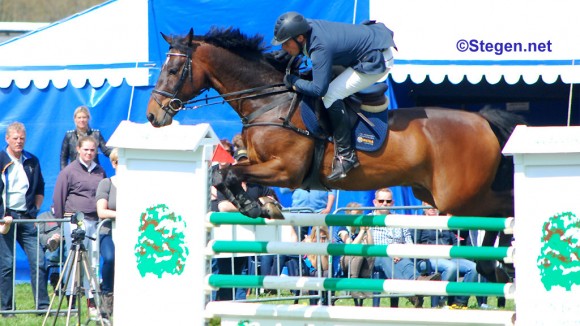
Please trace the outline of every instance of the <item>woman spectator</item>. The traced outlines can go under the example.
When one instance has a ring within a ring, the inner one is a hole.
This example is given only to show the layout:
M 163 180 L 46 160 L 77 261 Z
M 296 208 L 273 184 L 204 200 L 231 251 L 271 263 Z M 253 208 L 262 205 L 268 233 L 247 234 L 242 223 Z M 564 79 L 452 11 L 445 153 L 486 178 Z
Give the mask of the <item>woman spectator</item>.
M 106 142 L 101 133 L 98 129 L 93 129 L 88 125 L 91 118 L 90 112 L 87 106 L 80 106 L 75 109 L 73 116 L 75 126 L 74 130 L 67 131 L 63 140 L 61 148 L 60 161 L 60 170 L 64 169 L 69 163 L 74 161 L 77 157 L 77 144 L 79 139 L 84 136 L 92 136 L 97 142 L 97 144 L 105 156 L 109 157 L 111 150 L 106 146 Z M 97 164 L 99 164 L 98 156 L 96 152 L 94 159 Z
M 327 255 L 321 256 L 308 254 L 303 257 L 303 275 L 315 277 L 328 277 L 329 267 L 329 256 Z M 310 234 L 302 241 L 308 243 L 314 243 L 318 242 L 322 243 L 326 243 L 328 239 L 328 228 L 324 225 L 319 227 L 313 227 Z M 323 291 L 320 304 L 324 305 L 328 305 L 328 291 Z M 318 299 L 314 298 L 310 300 L 310 304 L 315 306 L 318 302 Z M 311 291 L 308 293 L 312 295 L 318 291 Z
M 114 269 L 115 259 L 115 249 L 112 234 L 113 222 L 102 224 L 100 232 L 100 253 L 103 260 L 102 269 L 101 298 L 102 305 L 101 309 L 103 314 L 109 319 L 113 312 Z M 117 179 L 115 175 L 101 180 L 97 188 L 96 197 L 96 205 L 99 218 L 103 220 L 110 219 L 116 220 L 116 209 Z M 114 148 L 111 152 L 109 158 L 112 165 L 115 171 L 118 165 L 118 149 Z
M 87 234 L 83 242 L 88 254 L 89 262 L 93 262 L 93 245 L 89 238 L 95 236 L 98 219 L 96 200 L 96 192 L 99 182 L 107 176 L 104 169 L 94 161 L 97 150 L 97 142 L 92 136 L 84 136 L 79 138 L 77 145 L 78 158 L 72 162 L 61 171 L 58 176 L 56 182 L 53 195 L 53 201 L 56 218 L 61 218 L 70 217 L 75 213 L 80 212 L 84 214 L 83 228 Z M 89 312 L 91 318 L 97 318 L 97 311 L 90 287 L 89 281 L 85 274 L 84 281 L 85 294 L 88 302 Z M 64 234 L 66 243 L 72 243 L 71 234 L 72 227 L 70 222 L 64 224 Z M 67 295 L 71 294 L 72 282 L 68 282 Z
M 371 278 L 374 267 L 374 257 L 354 256 L 342 256 L 340 259 L 340 265 L 343 272 L 350 278 Z M 368 227 L 362 227 L 358 228 L 353 226 L 349 226 L 346 232 L 340 232 L 339 235 L 344 244 L 374 244 L 373 239 Z M 362 301 L 366 298 L 373 297 L 371 292 L 352 291 L 350 295 L 354 298 L 355 306 L 362 306 Z M 358 210 L 353 209 L 348 211 L 348 214 L 358 215 L 363 213 Z M 346 207 L 360 207 L 360 204 L 356 203 L 349 203 Z

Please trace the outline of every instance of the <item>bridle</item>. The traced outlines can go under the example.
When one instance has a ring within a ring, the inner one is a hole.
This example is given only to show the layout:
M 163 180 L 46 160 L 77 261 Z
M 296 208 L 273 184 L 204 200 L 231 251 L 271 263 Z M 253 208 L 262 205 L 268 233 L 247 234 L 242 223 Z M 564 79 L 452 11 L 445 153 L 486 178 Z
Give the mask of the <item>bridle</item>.
M 183 86 L 188 75 L 191 82 L 193 82 L 193 79 L 191 65 L 191 50 L 188 50 L 186 54 L 180 53 L 167 53 L 168 58 L 172 56 L 181 57 L 186 57 L 186 62 L 183 68 L 179 79 L 177 83 L 174 88 L 172 93 L 167 92 L 163 90 L 153 89 L 152 93 L 152 97 L 160 107 L 165 112 L 172 117 L 176 115 L 178 112 L 184 108 L 184 104 L 181 99 L 177 98 L 176 96 Z M 169 102 L 165 106 L 154 94 L 159 94 L 166 97 L 170 98 Z
M 217 96 L 207 97 L 200 99 L 194 99 L 184 102 L 176 96 L 184 85 L 188 75 L 190 82 L 193 82 L 193 73 L 191 68 L 192 56 L 192 50 L 188 49 L 187 53 L 174 53 L 170 52 L 166 54 L 168 58 L 172 56 L 181 57 L 185 57 L 186 61 L 178 81 L 171 92 L 157 89 L 153 89 L 152 96 L 155 101 L 165 113 L 173 117 L 180 111 L 188 109 L 197 109 L 201 107 L 212 105 L 223 104 L 227 102 L 237 101 L 290 92 L 286 88 L 263 92 L 265 90 L 283 87 L 284 83 L 256 87 L 240 91 L 223 94 Z M 171 99 L 165 106 L 155 95 L 156 93 Z M 204 104 L 187 107 L 185 106 L 189 104 L 199 103 L 200 102 L 206 102 Z M 209 89 L 204 87 L 197 93 L 199 94 Z M 209 100 L 222 99 L 219 101 L 209 102 Z M 233 96 L 233 98 L 227 98 Z

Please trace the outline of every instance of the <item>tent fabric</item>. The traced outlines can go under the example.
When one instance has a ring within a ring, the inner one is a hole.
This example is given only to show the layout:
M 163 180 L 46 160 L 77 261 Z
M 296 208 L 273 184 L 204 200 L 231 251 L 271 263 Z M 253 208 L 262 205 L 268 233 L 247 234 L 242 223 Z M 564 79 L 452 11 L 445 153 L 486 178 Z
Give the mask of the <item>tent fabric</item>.
M 510 85 L 522 80 L 529 85 L 541 81 L 550 84 L 560 80 L 566 83 L 580 83 L 580 68 L 577 64 L 580 52 L 580 20 L 576 19 L 580 8 L 580 2 L 573 0 L 562 0 L 551 2 L 544 0 L 515 0 L 511 1 L 493 0 L 479 2 L 455 0 L 440 0 L 436 1 L 422 0 L 390 1 L 370 0 L 370 18 L 383 22 L 394 31 L 398 51 L 395 55 L 395 66 L 390 73 L 395 81 L 400 83 L 409 78 L 416 84 L 422 83 L 428 79 L 436 85 L 447 79 L 454 84 L 467 80 L 474 85 L 484 80 L 493 85 L 503 80 Z
M 0 88 L 6 88 L 13 84 L 22 89 L 32 86 L 43 90 L 51 85 L 58 89 L 66 88 L 69 84 L 75 88 L 82 88 L 87 84 L 96 88 L 101 87 L 106 83 L 116 88 L 124 82 L 132 86 L 147 86 L 151 84 L 149 76 L 149 67 L 153 65 L 148 59 L 148 0 L 132 0 L 130 1 L 109 1 L 38 30 L 8 41 L 0 45 Z
M 57 176 L 60 171 L 59 158 L 61 144 L 66 131 L 74 128 L 73 113 L 76 107 L 86 104 L 91 110 L 91 127 L 98 128 L 107 140 L 123 120 L 146 124 L 145 110 L 151 91 L 157 79 L 168 48 L 160 33 L 184 35 L 192 27 L 197 35 L 204 34 L 213 26 L 236 27 L 248 35 L 260 34 L 265 36 L 265 43 L 270 40 L 275 19 L 285 11 L 299 11 L 307 17 L 352 23 L 358 23 L 369 18 L 368 1 L 348 1 L 330 2 L 319 0 L 300 0 L 275 4 L 266 0 L 235 2 L 220 0 L 212 1 L 148 0 L 112 0 L 33 32 L 0 44 L 0 106 L 3 116 L 0 126 L 0 132 L 5 132 L 7 125 L 16 120 L 24 123 L 27 129 L 26 149 L 39 157 L 46 183 L 45 199 L 40 211 L 49 210 Z M 241 131 L 241 121 L 228 104 L 221 104 L 201 109 L 181 112 L 177 120 L 182 124 L 209 123 L 220 138 L 231 138 Z M 369 191 L 352 192 L 341 191 L 335 207 L 345 206 L 349 201 L 356 201 L 369 206 L 375 192 Z M 24 253 L 17 247 L 17 280 L 28 281 L 27 263 Z M 409 189 L 395 186 L 395 201 L 401 204 L 408 203 Z M 99 154 L 100 161 L 109 175 L 114 172 L 107 158 Z M 280 197 L 282 204 L 289 206 L 289 198 Z M 200 96 L 215 95 L 214 90 Z

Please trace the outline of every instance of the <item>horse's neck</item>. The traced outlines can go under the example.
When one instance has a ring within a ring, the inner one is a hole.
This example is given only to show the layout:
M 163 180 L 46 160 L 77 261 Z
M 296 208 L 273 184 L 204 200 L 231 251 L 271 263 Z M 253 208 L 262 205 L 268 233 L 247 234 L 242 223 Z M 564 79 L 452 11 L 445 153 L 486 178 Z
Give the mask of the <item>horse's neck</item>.
M 277 73 L 269 65 L 263 62 L 257 64 L 227 50 L 210 45 L 211 50 L 208 52 L 211 58 L 213 73 L 211 77 L 212 87 L 222 95 L 236 92 L 240 92 L 264 85 L 275 84 L 272 80 L 272 76 Z M 280 80 L 283 78 L 280 75 Z

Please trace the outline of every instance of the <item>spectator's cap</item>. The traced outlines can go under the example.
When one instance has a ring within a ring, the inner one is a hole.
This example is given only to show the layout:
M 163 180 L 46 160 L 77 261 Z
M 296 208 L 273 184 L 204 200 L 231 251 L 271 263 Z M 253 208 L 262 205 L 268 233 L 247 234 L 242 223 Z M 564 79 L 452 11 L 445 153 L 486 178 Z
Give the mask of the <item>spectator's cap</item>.
M 234 154 L 234 159 L 237 161 L 239 161 L 243 159 L 247 159 L 248 157 L 246 149 L 241 148 L 243 149 L 238 149 Z

